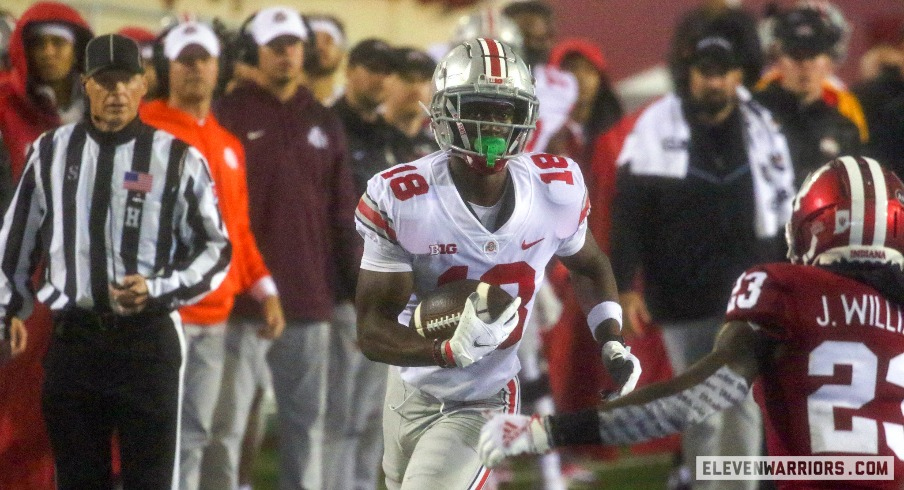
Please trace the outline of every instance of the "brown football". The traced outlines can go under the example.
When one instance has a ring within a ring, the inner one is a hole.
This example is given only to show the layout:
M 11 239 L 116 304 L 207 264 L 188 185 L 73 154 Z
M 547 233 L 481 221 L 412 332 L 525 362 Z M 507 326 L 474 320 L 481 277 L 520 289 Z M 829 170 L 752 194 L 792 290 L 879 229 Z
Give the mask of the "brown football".
M 477 314 L 482 320 L 489 322 L 495 320 L 514 299 L 509 293 L 497 286 L 475 280 L 467 279 L 448 283 L 426 294 L 416 308 L 410 322 L 410 327 L 415 329 L 421 336 L 430 339 L 437 339 L 445 340 L 451 338 L 458 326 L 461 314 L 471 293 L 476 291 L 481 294 L 478 303 Z

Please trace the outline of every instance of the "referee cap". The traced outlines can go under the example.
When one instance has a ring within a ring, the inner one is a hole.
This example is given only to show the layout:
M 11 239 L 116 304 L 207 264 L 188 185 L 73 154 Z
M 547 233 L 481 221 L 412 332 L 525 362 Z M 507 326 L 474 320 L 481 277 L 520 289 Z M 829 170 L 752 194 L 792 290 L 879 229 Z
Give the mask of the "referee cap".
M 130 39 L 117 34 L 109 34 L 96 37 L 87 44 L 85 54 L 85 77 L 91 77 L 103 70 L 115 69 L 122 70 L 135 74 L 143 73 L 142 61 L 138 45 Z

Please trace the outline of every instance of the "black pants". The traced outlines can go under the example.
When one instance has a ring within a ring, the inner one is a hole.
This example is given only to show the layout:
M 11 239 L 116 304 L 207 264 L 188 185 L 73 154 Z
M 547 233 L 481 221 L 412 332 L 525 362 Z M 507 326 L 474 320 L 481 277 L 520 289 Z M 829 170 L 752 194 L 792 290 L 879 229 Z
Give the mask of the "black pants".
M 84 310 L 75 310 L 55 315 L 54 334 L 44 364 L 46 373 L 43 387 L 42 406 L 54 455 L 59 489 L 108 489 L 112 487 L 111 470 L 111 437 L 117 432 L 119 439 L 123 489 L 172 489 L 176 476 L 180 387 L 181 341 L 173 321 L 166 313 L 144 314 L 128 317 L 103 317 Z

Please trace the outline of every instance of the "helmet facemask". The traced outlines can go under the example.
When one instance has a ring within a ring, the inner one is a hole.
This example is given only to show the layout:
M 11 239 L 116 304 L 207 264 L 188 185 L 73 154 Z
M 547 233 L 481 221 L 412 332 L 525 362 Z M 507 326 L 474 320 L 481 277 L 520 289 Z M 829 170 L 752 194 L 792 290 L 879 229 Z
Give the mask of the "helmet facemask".
M 500 171 L 505 165 L 505 161 L 522 150 L 533 128 L 530 103 L 517 98 L 468 93 L 446 94 L 443 98 L 443 114 L 434 116 L 433 120 L 444 140 L 448 141 L 448 148 L 459 155 L 473 168 L 481 173 L 490 174 Z

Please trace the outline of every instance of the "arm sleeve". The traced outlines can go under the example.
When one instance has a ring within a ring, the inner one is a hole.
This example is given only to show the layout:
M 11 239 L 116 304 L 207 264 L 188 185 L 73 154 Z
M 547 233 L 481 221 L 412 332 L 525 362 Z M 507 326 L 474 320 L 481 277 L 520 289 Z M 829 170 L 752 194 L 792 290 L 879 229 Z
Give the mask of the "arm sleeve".
M 590 206 L 589 195 L 585 186 L 584 193 L 584 197 L 580 213 L 578 219 L 578 225 L 577 229 L 572 235 L 562 242 L 556 252 L 556 255 L 564 257 L 573 255 L 582 249 L 586 240 L 588 224 L 587 217 L 590 211 Z
M 382 272 L 409 272 L 413 270 L 412 263 L 414 258 L 398 241 L 391 214 L 388 209 L 391 205 L 387 201 L 383 180 L 375 177 L 368 182 L 367 191 L 362 195 L 355 212 L 355 225 L 358 232 L 363 238 L 364 244 L 364 250 L 360 269 Z
M 382 239 L 365 235 L 363 256 L 361 262 L 361 269 L 380 272 L 410 272 L 413 270 L 410 256 L 401 246 L 396 243 L 392 243 Z
M 44 135 L 30 147 L 26 165 L 20 181 L 9 207 L 6 211 L 0 231 L 0 257 L 2 257 L 2 274 L 0 274 L 0 317 L 7 318 L 15 316 L 25 319 L 31 314 L 34 300 L 30 279 L 36 267 L 36 257 L 34 252 L 38 245 L 38 233 L 42 226 L 46 212 L 47 204 L 40 169 L 40 148 L 51 152 L 52 141 L 44 141 L 50 136 Z
M 616 183 L 616 193 L 612 207 L 612 225 L 609 242 L 611 247 L 610 259 L 616 283 L 624 290 L 630 289 L 635 275 L 641 263 L 641 254 L 644 236 L 643 229 L 650 226 L 650 197 L 642 184 L 642 178 L 631 174 L 629 163 L 621 166 L 618 171 Z
M 148 278 L 149 293 L 153 302 L 167 309 L 174 309 L 200 300 L 206 293 L 217 288 L 224 281 L 231 259 L 231 247 L 216 199 L 210 172 L 202 156 L 193 148 L 189 148 L 183 157 L 183 170 L 180 180 L 179 193 L 176 197 L 176 237 L 188 251 L 186 258 L 180 258 L 175 266 L 163 275 Z

